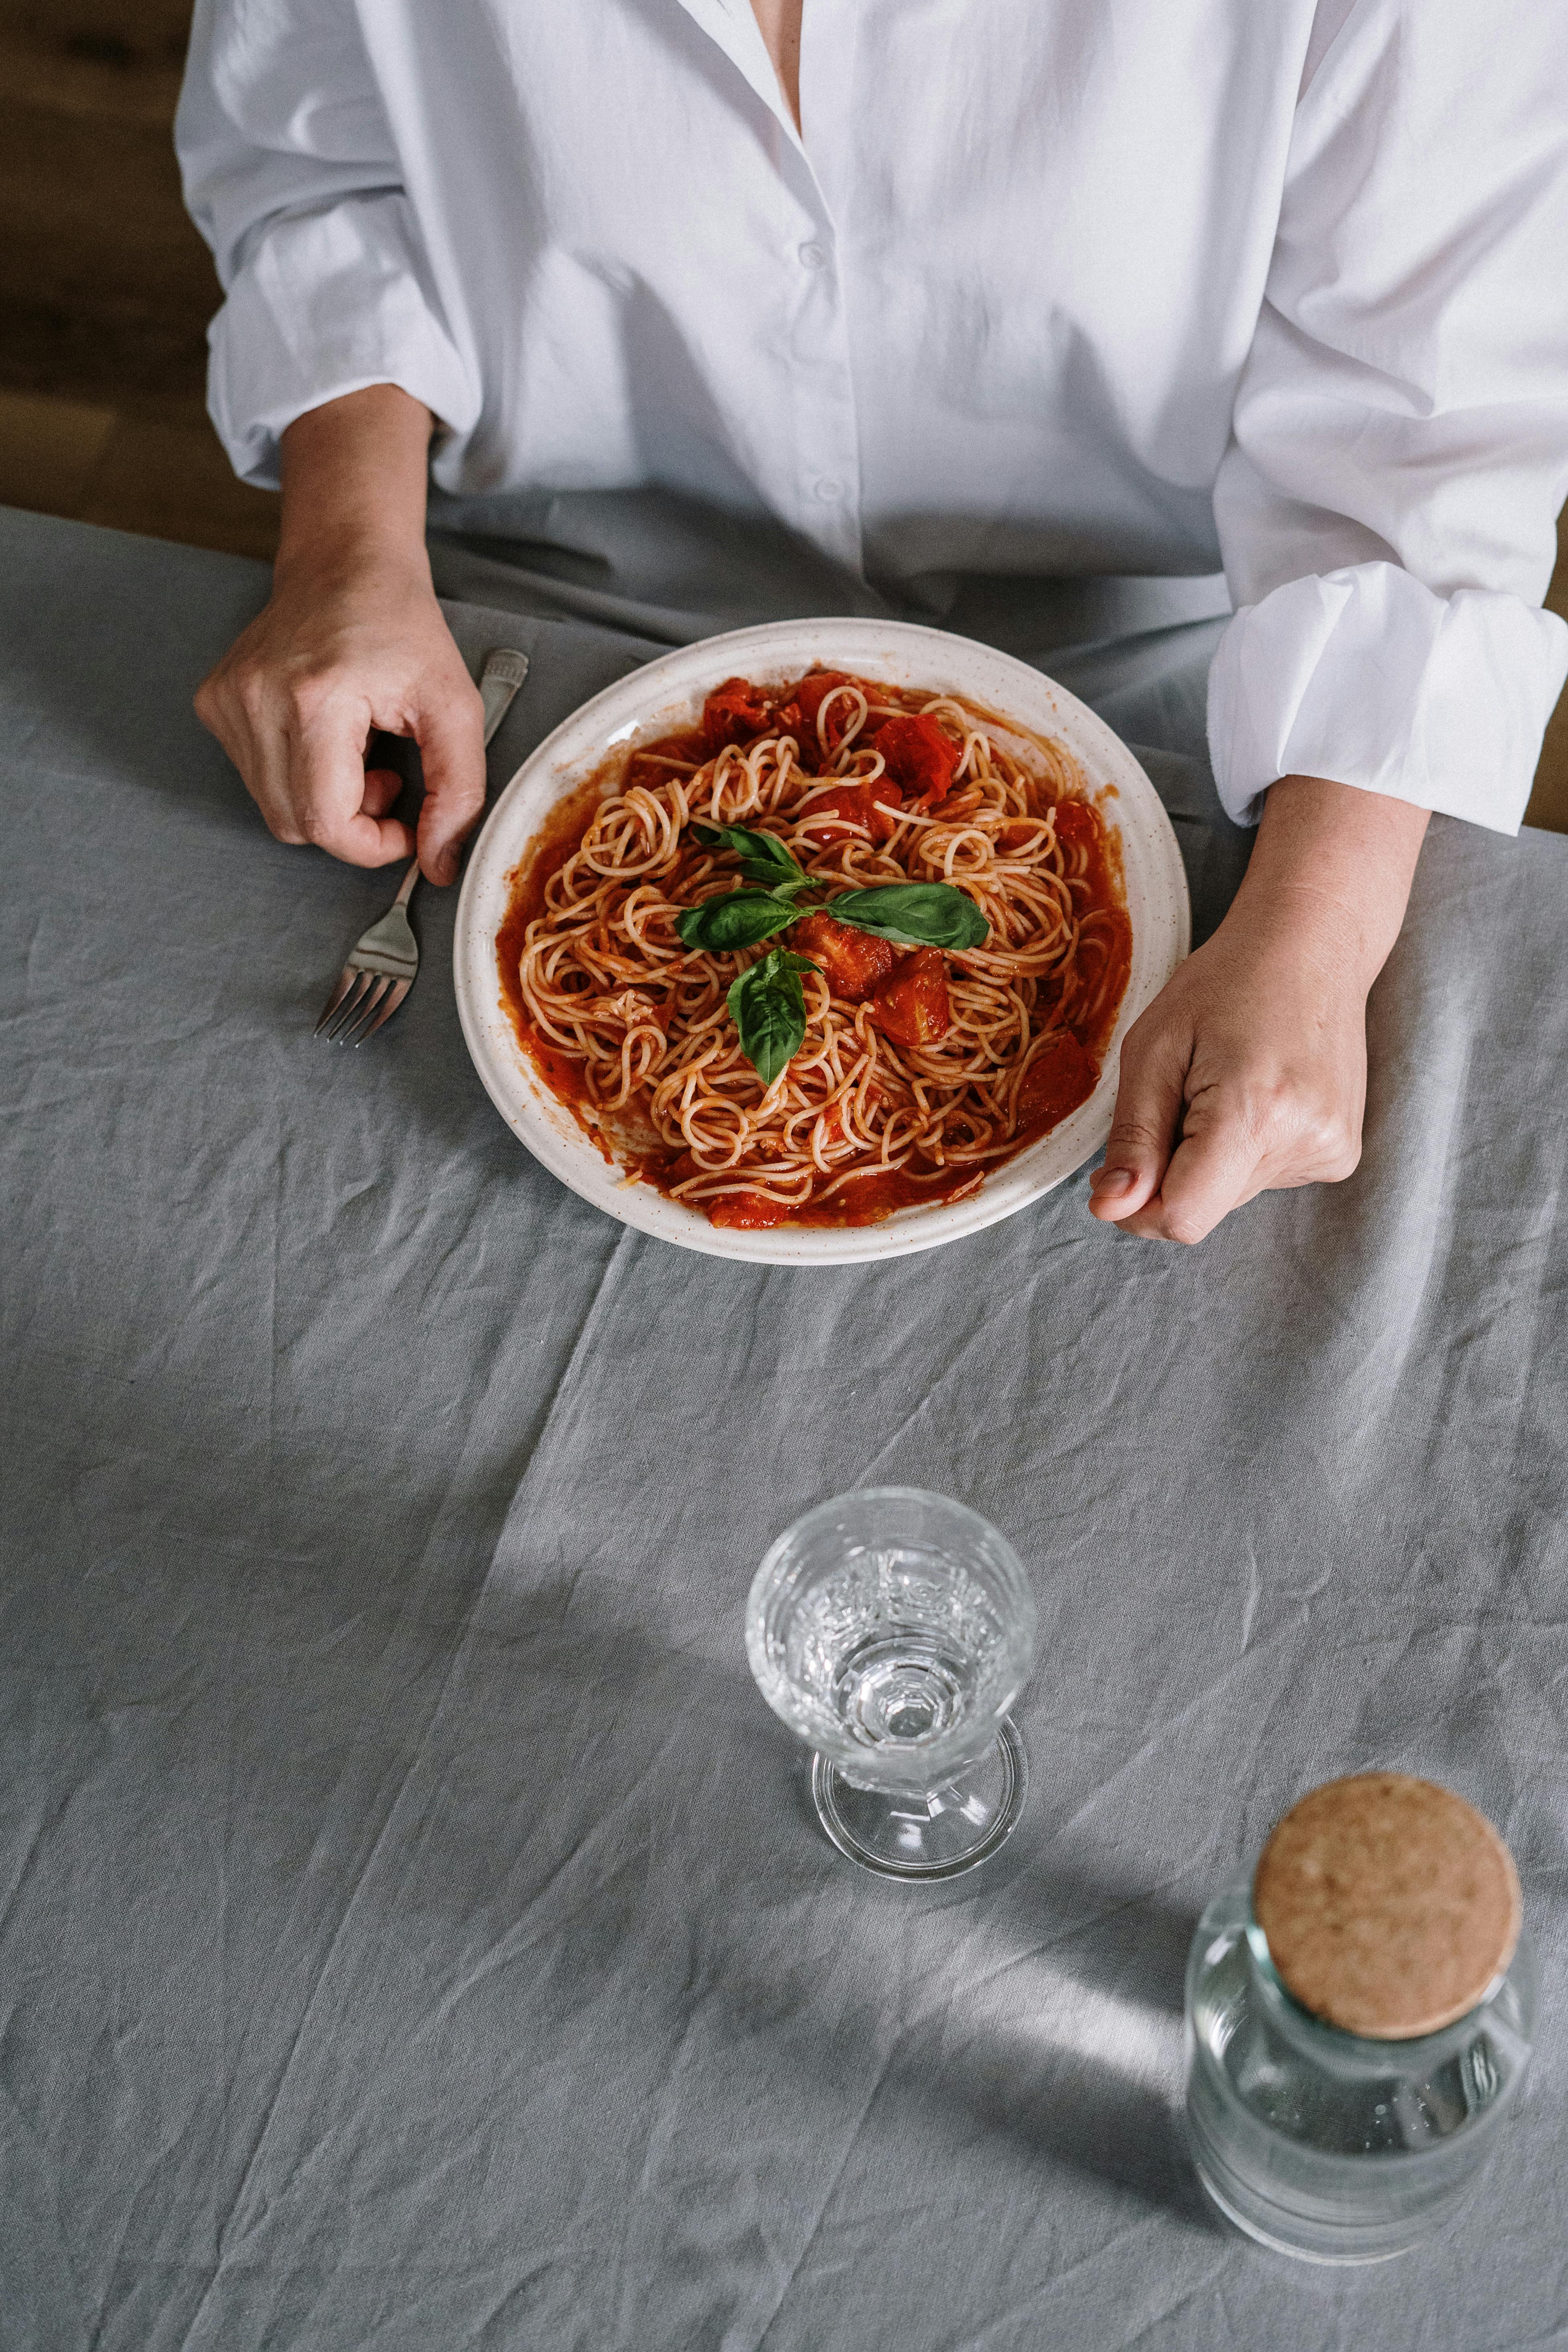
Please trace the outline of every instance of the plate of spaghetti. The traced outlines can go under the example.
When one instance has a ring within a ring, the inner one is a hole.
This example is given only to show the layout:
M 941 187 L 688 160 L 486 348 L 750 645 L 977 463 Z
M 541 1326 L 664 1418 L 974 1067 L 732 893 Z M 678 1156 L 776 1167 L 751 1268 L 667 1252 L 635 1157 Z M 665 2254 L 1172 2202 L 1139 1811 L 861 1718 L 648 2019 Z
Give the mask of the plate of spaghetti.
M 1179 849 L 1152 786 L 1120 740 L 1065 689 L 1010 656 L 942 632 L 899 623 L 830 619 L 768 625 L 678 649 L 619 681 L 578 710 L 526 761 L 497 801 L 469 860 L 457 917 L 456 987 L 466 1043 L 494 1104 L 535 1157 L 582 1196 L 629 1225 L 709 1254 L 788 1264 L 844 1263 L 902 1254 L 961 1237 L 1026 1206 L 1081 1166 L 1110 1132 L 1120 1038 L 1188 951 L 1191 917 Z

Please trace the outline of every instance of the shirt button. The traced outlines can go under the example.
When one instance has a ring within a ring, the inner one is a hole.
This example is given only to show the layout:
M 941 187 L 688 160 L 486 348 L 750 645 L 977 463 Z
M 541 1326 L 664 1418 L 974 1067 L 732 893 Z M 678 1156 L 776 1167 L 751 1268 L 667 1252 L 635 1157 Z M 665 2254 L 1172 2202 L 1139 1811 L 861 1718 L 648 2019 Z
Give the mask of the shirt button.
M 798 259 L 805 268 L 814 271 L 823 269 L 826 265 L 826 256 L 822 247 L 815 242 L 806 242 L 798 248 Z
M 834 503 L 839 501 L 845 494 L 843 483 L 834 478 L 821 478 L 814 485 L 814 494 L 817 499 L 825 503 Z

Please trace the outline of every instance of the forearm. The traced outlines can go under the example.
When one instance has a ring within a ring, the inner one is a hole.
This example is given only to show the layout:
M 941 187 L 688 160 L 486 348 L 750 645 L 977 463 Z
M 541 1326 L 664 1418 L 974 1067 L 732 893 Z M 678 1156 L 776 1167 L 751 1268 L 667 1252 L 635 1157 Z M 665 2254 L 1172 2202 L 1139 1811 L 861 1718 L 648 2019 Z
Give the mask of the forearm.
M 426 406 L 393 384 L 377 384 L 333 401 L 298 417 L 281 436 L 282 507 L 277 575 L 279 588 L 307 579 L 318 589 L 376 565 L 428 577 L 424 539 L 428 454 L 433 418 Z

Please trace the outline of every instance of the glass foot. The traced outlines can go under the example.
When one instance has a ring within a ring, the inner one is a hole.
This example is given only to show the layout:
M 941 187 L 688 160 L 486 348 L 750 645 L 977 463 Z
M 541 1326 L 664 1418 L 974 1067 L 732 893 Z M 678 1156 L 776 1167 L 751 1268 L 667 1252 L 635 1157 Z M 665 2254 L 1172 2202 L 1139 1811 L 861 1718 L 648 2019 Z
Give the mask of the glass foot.
M 1003 1718 L 994 1743 L 946 1785 L 925 1795 L 863 1790 L 852 1784 L 834 1763 L 818 1752 L 813 1759 L 812 1789 L 818 1814 L 829 1838 L 848 1857 L 868 1869 L 904 1879 L 929 1881 L 958 1874 L 984 1862 L 1006 1840 L 1022 1814 L 1026 1790 L 1026 1759 L 1021 1738 L 1011 1717 Z

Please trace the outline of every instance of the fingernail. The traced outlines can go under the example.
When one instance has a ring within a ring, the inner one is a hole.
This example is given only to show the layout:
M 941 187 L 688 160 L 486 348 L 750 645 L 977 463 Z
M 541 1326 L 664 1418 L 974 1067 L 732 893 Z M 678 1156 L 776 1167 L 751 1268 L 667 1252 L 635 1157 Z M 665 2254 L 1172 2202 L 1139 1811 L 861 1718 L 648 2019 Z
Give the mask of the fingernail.
M 1103 1165 L 1092 1174 L 1091 1190 L 1099 1198 L 1112 1199 L 1121 1197 L 1132 1188 L 1135 1179 L 1133 1171 L 1124 1167 L 1109 1167 Z

